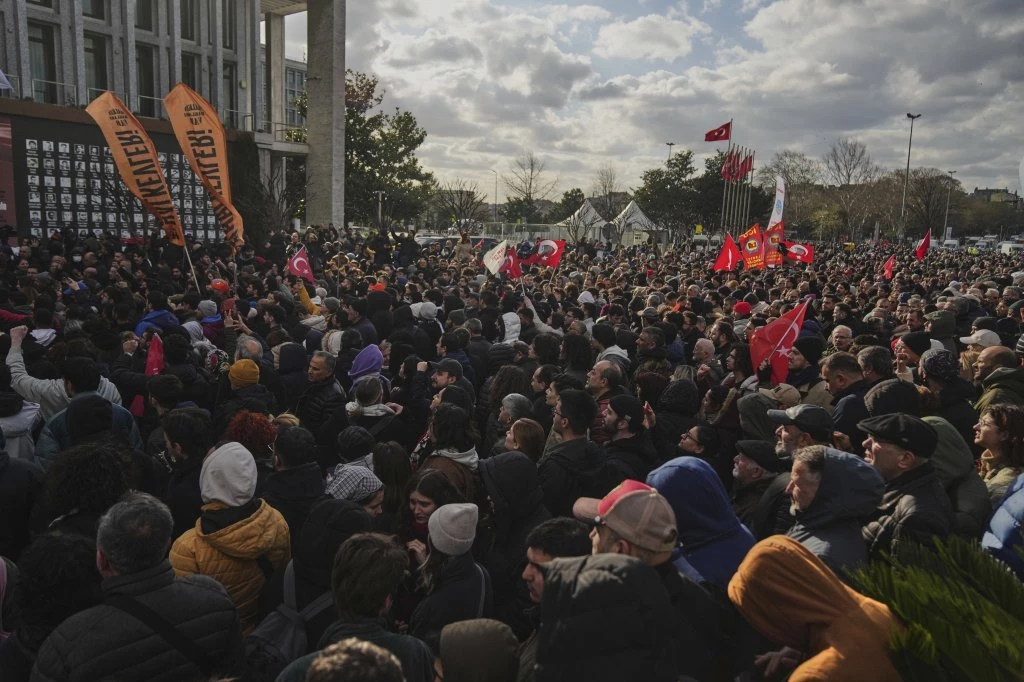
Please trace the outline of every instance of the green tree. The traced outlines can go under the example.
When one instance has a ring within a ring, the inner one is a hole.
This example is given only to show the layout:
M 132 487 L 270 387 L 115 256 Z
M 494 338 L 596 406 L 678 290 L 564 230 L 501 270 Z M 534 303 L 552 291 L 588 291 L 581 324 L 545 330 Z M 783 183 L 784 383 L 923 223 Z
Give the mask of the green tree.
M 415 153 L 426 139 L 426 131 L 420 126 L 412 113 L 395 108 L 392 113 L 380 109 L 385 96 L 376 77 L 349 69 L 346 73 L 345 206 L 346 220 L 367 224 L 377 224 L 378 192 L 383 192 L 383 199 L 380 203 L 384 226 L 415 218 L 423 213 L 430 200 L 436 184 L 433 175 L 422 167 Z M 308 96 L 303 93 L 294 102 L 304 118 L 308 108 Z M 295 141 L 305 141 L 305 130 L 293 133 Z
M 640 187 L 633 191 L 633 199 L 650 219 L 668 231 L 676 239 L 683 235 L 687 229 L 691 229 L 694 224 L 700 197 L 691 182 L 696 171 L 691 150 L 684 150 L 673 154 L 662 168 L 647 169 L 642 175 Z
M 573 188 L 564 192 L 560 201 L 555 204 L 548 217 L 551 222 L 559 222 L 569 217 L 578 210 L 586 198 L 582 189 L 578 188 Z
M 757 170 L 757 182 L 766 191 L 774 193 L 776 175 L 783 177 L 786 184 L 784 219 L 787 228 L 791 227 L 796 228 L 804 224 L 809 213 L 815 209 L 814 201 L 816 197 L 820 198 L 815 190 L 822 180 L 823 171 L 821 163 L 803 153 L 791 150 L 784 150 L 775 154 L 770 162 Z

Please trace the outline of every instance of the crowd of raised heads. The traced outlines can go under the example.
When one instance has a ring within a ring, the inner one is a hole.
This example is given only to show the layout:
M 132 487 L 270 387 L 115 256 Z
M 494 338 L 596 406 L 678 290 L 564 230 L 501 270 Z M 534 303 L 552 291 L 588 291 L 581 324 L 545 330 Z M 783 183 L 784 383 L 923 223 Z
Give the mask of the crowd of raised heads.
M 485 682 L 983 679 L 1019 678 L 1024 568 L 1024 342 L 1021 338 L 1024 263 L 1011 256 L 937 251 L 918 261 L 910 248 L 817 246 L 815 263 L 715 273 L 714 256 L 687 243 L 626 246 L 590 241 L 568 246 L 556 266 L 527 265 L 518 279 L 483 267 L 484 241 L 464 234 L 420 244 L 413 233 L 370 233 L 315 226 L 231 251 L 222 244 L 171 245 L 157 235 L 142 244 L 56 232 L 46 239 L 6 239 L 0 254 L 0 681 L 164 680 Z M 955 621 L 940 578 L 917 580 L 894 596 L 883 587 L 933 568 L 967 556 L 976 569 L 960 614 L 985 606 L 989 636 L 962 632 L 960 649 L 926 618 L 925 602 Z M 289 265 L 301 251 L 313 273 L 304 279 Z M 528 263 L 534 241 L 512 244 Z

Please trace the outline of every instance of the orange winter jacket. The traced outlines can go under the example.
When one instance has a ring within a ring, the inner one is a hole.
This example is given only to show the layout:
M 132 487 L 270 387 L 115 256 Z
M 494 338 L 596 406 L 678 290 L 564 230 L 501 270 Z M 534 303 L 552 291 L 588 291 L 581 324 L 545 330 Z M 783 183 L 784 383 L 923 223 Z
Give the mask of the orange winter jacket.
M 258 560 L 265 555 L 275 570 L 285 565 L 290 558 L 290 538 L 288 526 L 282 515 L 260 498 L 257 509 L 252 515 L 208 534 L 202 530 L 203 516 L 198 519 L 195 526 L 184 533 L 173 543 L 169 558 L 176 574 L 180 576 L 197 574 L 211 577 L 221 583 L 227 590 L 239 612 L 243 635 L 252 630 L 256 623 L 258 598 L 266 578 Z M 216 502 L 202 505 L 203 514 L 227 508 L 223 503 Z
M 901 678 L 889 659 L 891 635 L 903 626 L 888 607 L 857 592 L 842 583 L 826 565 L 796 540 L 785 536 L 773 536 L 760 542 L 751 549 L 730 582 L 728 589 L 729 597 L 746 620 L 761 634 L 777 644 L 788 646 L 803 652 L 804 659 L 789 678 L 789 682 L 900 682 Z

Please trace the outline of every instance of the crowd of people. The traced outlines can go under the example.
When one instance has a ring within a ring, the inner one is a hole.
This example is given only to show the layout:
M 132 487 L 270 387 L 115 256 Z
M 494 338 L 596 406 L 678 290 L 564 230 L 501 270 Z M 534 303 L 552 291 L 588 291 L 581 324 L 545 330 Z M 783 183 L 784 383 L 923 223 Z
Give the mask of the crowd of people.
M 892 607 L 858 592 L 857 569 L 952 535 L 975 541 L 1023 580 L 1024 460 L 1024 264 L 1010 256 L 945 252 L 917 261 L 909 248 L 817 248 L 817 262 L 756 271 L 713 272 L 713 255 L 684 244 L 627 247 L 593 242 L 570 246 L 556 267 L 531 266 L 517 279 L 489 274 L 468 234 L 422 248 L 413 234 L 358 234 L 328 226 L 272 235 L 233 254 L 222 244 L 187 243 L 190 256 L 156 236 L 143 245 L 124 245 L 112 236 L 81 238 L 70 232 L 0 244 L 0 677 L 4 682 L 76 680 L 478 681 L 899 680 L 891 646 L 912 627 Z M 783 379 L 750 358 L 756 332 L 806 301 L 806 313 Z M 314 281 L 290 274 L 286 262 L 305 246 Z M 881 266 L 894 253 L 898 264 L 890 281 Z

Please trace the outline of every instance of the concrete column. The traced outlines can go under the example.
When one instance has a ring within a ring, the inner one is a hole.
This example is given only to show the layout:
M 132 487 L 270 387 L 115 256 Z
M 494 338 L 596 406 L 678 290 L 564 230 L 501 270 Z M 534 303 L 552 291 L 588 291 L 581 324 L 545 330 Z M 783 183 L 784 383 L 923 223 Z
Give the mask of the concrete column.
M 86 86 L 84 56 L 84 29 L 81 3 L 74 0 L 68 0 L 64 7 L 69 11 L 70 23 L 66 26 L 70 36 L 70 41 L 64 41 L 61 51 L 62 62 L 64 66 L 63 73 L 59 75 L 58 80 L 67 83 L 72 83 L 75 87 L 75 100 L 78 105 L 85 106 L 89 101 Z M 58 104 L 67 104 L 67 91 L 62 87 L 57 92 Z
M 121 0 L 122 34 L 121 74 L 122 78 L 121 86 L 125 99 L 126 105 L 133 111 L 139 111 L 139 92 L 136 59 L 135 33 L 136 13 L 136 0 Z M 118 84 L 117 75 L 118 70 L 115 66 L 115 88 Z
M 223 121 L 224 118 L 224 109 L 225 93 L 223 93 L 223 70 L 224 56 L 223 35 L 224 13 L 224 0 L 212 0 L 212 23 L 210 27 L 212 34 L 212 55 L 213 67 L 210 76 L 210 88 L 209 92 L 211 105 Z
M 246 9 L 246 20 L 245 24 L 248 28 L 244 52 L 248 69 L 248 92 L 247 103 L 248 111 L 252 116 L 253 130 L 260 130 L 262 125 L 262 100 L 260 50 L 260 0 L 249 0 Z
M 14 73 L 18 78 L 18 87 L 22 98 L 31 98 L 33 94 L 32 90 L 27 19 L 27 9 L 25 0 L 13 0 L 13 26 L 16 57 Z
M 306 85 L 309 102 L 307 121 L 309 150 L 306 167 L 308 180 L 306 193 L 307 223 L 322 224 L 333 222 L 339 229 L 344 226 L 345 108 L 345 0 L 309 0 L 308 5 L 308 60 Z
M 167 0 L 169 7 L 169 30 L 167 34 L 169 38 L 170 56 L 168 67 L 169 81 L 166 91 L 168 91 L 182 80 L 182 66 L 181 61 L 182 50 L 181 27 L 181 15 L 180 0 Z
M 285 55 L 284 16 L 275 14 L 265 14 L 265 57 L 268 65 L 267 74 L 267 81 L 265 85 L 270 123 L 276 124 L 285 122 L 285 72 L 284 61 Z

